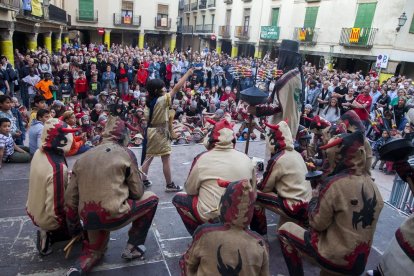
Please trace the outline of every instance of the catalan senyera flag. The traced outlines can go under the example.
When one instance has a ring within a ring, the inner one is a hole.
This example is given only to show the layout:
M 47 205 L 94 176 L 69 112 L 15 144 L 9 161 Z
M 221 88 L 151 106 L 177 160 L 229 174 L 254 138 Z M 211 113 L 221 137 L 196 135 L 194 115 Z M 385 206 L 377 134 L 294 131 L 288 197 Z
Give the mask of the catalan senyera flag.
M 358 43 L 359 41 L 361 30 L 361 28 L 352 28 L 349 39 L 350 44 L 351 43 Z
M 306 39 L 306 35 L 307 31 L 305 28 L 301 28 L 300 30 L 299 28 L 299 39 L 300 41 L 304 41 Z

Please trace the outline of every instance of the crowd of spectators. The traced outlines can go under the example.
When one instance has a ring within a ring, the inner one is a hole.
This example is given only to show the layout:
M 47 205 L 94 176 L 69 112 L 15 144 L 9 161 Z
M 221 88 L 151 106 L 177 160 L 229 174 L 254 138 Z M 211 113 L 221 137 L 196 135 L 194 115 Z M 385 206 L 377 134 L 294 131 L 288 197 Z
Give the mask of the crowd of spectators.
M 0 85 L 0 165 L 4 162 L 28 162 L 30 157 L 39 146 L 43 123 L 50 118 L 59 118 L 80 131 L 74 134 L 74 142 L 69 155 L 81 154 L 98 144 L 109 113 L 119 116 L 128 122 L 131 133 L 131 146 L 138 146 L 142 144 L 147 123 L 144 115 L 146 103 L 146 82 L 150 79 L 159 78 L 165 82 L 167 89 L 171 89 L 180 78 L 192 66 L 195 72 L 173 100 L 170 113 L 170 133 L 175 144 L 200 143 L 206 134 L 206 118 L 218 119 L 227 116 L 237 123 L 238 140 L 247 140 L 248 124 L 247 104 L 240 100 L 240 91 L 256 84 L 265 91 L 272 91 L 276 80 L 281 73 L 277 69 L 277 59 L 271 59 L 268 54 L 262 60 L 242 57 L 234 58 L 206 50 L 199 53 L 190 49 L 182 52 L 171 52 L 161 49 L 140 49 L 115 44 L 108 49 L 104 45 L 91 44 L 87 45 L 64 45 L 62 51 L 52 54 L 41 48 L 36 51 L 23 53 L 15 51 L 15 64 L 10 64 L 5 56 L 1 56 Z M 412 80 L 402 76 L 395 76 L 381 83 L 376 72 L 349 72 L 316 67 L 305 61 L 303 68 L 305 79 L 305 100 L 301 123 L 306 128 L 310 122 L 304 118 L 318 115 L 333 123 L 346 111 L 353 109 L 364 122 L 375 153 L 386 137 L 399 136 L 413 139 L 414 125 L 406 118 L 406 114 L 414 105 Z M 256 121 L 253 127 L 260 133 L 265 132 L 261 121 Z M 250 139 L 258 139 L 254 132 Z M 379 168 L 386 170 L 383 163 Z M 386 173 L 392 173 L 391 168 Z

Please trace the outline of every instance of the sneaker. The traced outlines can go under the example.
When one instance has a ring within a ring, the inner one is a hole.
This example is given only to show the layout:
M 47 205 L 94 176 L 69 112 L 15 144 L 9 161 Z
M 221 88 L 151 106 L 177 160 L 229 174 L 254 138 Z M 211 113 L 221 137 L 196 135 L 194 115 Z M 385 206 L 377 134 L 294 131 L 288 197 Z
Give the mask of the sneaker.
M 128 244 L 124 250 L 121 256 L 122 259 L 129 260 L 138 259 L 143 260 L 145 259 L 144 255 L 146 251 L 146 247 L 144 245 L 140 245 L 135 247 L 131 245 Z
M 66 276 L 78 276 L 82 275 L 81 271 L 76 268 L 73 267 L 71 268 L 66 272 Z
M 148 180 L 144 180 L 143 183 L 146 188 L 148 188 L 148 187 L 152 186 L 152 182 Z
M 181 186 L 177 185 L 173 182 L 172 183 L 167 185 L 165 189 L 165 192 L 179 192 L 183 190 L 183 188 Z
M 52 252 L 50 238 L 47 232 L 42 230 L 37 230 L 37 239 L 36 246 L 38 251 L 41 256 L 46 256 L 51 254 Z

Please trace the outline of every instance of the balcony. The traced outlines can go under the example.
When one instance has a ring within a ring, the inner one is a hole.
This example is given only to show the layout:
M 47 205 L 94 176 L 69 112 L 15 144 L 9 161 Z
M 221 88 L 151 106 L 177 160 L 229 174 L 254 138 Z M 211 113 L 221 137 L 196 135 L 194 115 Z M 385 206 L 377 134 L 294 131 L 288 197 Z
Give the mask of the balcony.
M 58 22 L 63 24 L 67 24 L 68 20 L 66 11 L 54 5 L 50 4 L 48 7 L 49 20 Z
M 191 11 L 196 11 L 198 8 L 198 4 L 196 3 L 191 3 Z
M 19 11 L 20 9 L 20 0 L 0 0 L 0 9 L 9 10 Z
M 180 0 L 179 3 L 179 10 L 184 10 L 185 5 L 184 4 L 184 0 Z
M 86 10 L 76 10 L 76 21 L 79 22 L 84 22 L 97 23 L 98 21 L 98 10 L 92 10 L 94 11 Z
M 185 4 L 184 7 L 184 12 L 191 12 L 191 4 Z
M 171 28 L 171 18 L 161 18 L 155 17 L 155 29 L 159 29 L 168 30 Z
M 182 26 L 182 33 L 185 34 L 193 34 L 193 26 L 191 25 L 184 25 L 186 26 Z
M 379 29 L 373 28 L 343 28 L 342 30 L 339 44 L 345 47 L 370 48 L 372 48 L 374 43 L 375 36 L 378 30 Z
M 215 9 L 216 7 L 216 0 L 208 0 L 207 3 L 207 7 L 210 9 Z
M 231 36 L 231 27 L 229 25 L 225 25 L 223 26 L 219 26 L 219 36 L 223 37 L 224 38 L 230 38 Z
M 319 29 L 315 28 L 295 28 L 294 30 L 293 39 L 298 41 L 302 44 L 307 45 L 316 45 L 318 32 Z
M 237 38 L 245 40 L 248 40 L 250 37 L 250 26 L 236 26 L 235 28 L 235 32 L 234 36 Z
M 198 6 L 200 10 L 208 9 L 207 8 L 207 0 L 199 0 L 199 6 Z
M 227 4 L 232 4 L 233 2 L 233 0 L 224 0 L 224 3 Z
M 141 16 L 123 16 L 123 15 L 118 13 L 114 13 L 113 16 L 114 16 L 113 21 L 114 19 L 114 26 L 118 26 L 127 27 L 127 26 L 134 27 L 139 27 L 141 24 Z
M 203 25 L 196 25 L 196 27 L 195 32 L 198 33 L 213 33 L 214 31 L 214 25 L 212 24 L 205 24 Z

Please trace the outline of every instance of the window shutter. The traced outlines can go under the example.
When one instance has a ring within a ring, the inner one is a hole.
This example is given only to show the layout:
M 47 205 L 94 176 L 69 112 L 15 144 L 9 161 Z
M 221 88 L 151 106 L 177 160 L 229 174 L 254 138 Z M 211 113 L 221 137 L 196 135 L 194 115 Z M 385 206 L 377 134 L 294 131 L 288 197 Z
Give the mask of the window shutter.
M 122 10 L 131 10 L 131 11 L 133 10 L 133 6 L 134 2 L 132 1 L 122 1 Z
M 277 26 L 278 24 L 279 12 L 279 8 L 273 8 L 272 11 L 272 15 L 271 26 Z
M 409 31 L 409 33 L 414 33 L 414 17 L 413 15 L 413 19 L 412 19 Z
M 158 4 L 158 14 L 163 14 L 168 15 L 168 11 L 169 7 L 168 5 Z
M 371 28 L 372 23 L 375 12 L 376 7 L 376 3 L 361 3 L 363 4 L 359 4 L 355 21 L 354 27 L 363 28 Z
M 317 16 L 319 7 L 307 7 L 306 10 L 304 25 L 304 28 L 314 28 L 316 24 Z

